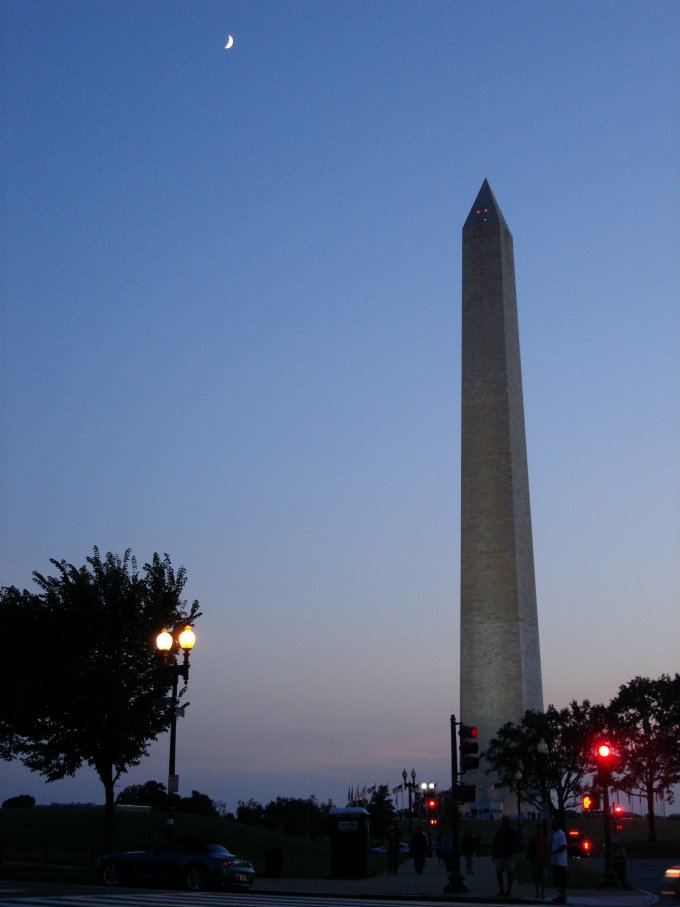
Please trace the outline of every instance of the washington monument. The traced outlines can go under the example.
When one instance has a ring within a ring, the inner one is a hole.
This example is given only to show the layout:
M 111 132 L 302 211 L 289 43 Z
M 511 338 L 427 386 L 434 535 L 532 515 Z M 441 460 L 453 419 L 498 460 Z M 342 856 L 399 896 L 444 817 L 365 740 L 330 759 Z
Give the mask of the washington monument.
M 506 721 L 520 722 L 526 709 L 543 710 L 543 699 L 519 339 L 512 236 L 486 179 L 462 229 L 462 440 L 461 463 L 461 721 L 478 727 L 480 752 Z M 495 782 L 482 761 L 479 771 L 466 773 L 464 782 L 476 785 L 476 800 L 509 799 L 507 792 L 490 790 Z

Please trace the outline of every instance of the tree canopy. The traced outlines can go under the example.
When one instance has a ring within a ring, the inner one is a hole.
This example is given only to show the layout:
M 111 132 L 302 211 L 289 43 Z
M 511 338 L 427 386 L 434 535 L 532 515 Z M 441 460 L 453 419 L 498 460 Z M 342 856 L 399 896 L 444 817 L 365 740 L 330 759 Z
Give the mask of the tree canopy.
M 615 787 L 629 794 L 640 796 L 646 801 L 649 841 L 656 841 L 655 798 L 664 798 L 673 803 L 672 787 L 680 781 L 680 673 L 672 676 L 665 674 L 656 679 L 637 677 L 621 687 L 608 709 L 609 721 L 621 758 L 615 774 Z
M 593 709 L 587 699 L 580 703 L 573 701 L 569 706 L 559 710 L 551 705 L 543 712 L 528 710 L 519 725 L 509 722 L 500 729 L 485 753 L 486 759 L 502 785 L 516 791 L 518 787 L 522 801 L 534 806 L 540 811 L 544 806 L 563 823 L 567 809 L 578 802 L 583 780 L 591 769 L 590 740 L 592 731 Z M 515 777 L 519 769 L 522 776 L 519 782 Z
M 680 675 L 663 675 L 657 679 L 638 677 L 620 687 L 617 695 L 608 706 L 574 702 L 560 710 L 550 705 L 545 712 L 527 711 L 520 724 L 508 723 L 500 728 L 485 754 L 490 769 L 496 773 L 502 785 L 520 793 L 522 801 L 539 808 L 544 804 L 563 822 L 567 808 L 577 804 L 584 789 L 597 784 L 596 742 L 606 739 L 619 755 L 611 779 L 611 787 L 646 800 L 650 841 L 656 841 L 655 800 L 662 797 L 673 803 L 673 785 L 680 783 Z M 521 781 L 516 778 L 518 768 L 522 774 Z
M 385 837 L 388 827 L 394 820 L 396 816 L 396 812 L 391 797 L 388 785 L 378 785 L 373 792 L 367 807 L 370 817 L 370 822 L 372 834 L 379 840 Z
M 184 567 L 174 570 L 168 556 L 155 554 L 140 575 L 135 558 L 128 549 L 122 558 L 110 552 L 102 559 L 96 546 L 83 567 L 52 559 L 55 575 L 33 574 L 39 593 L 10 587 L 0 590 L 0 613 L 4 626 L 13 626 L 16 638 L 24 644 L 10 648 L 5 694 L 11 706 L 0 718 L 0 755 L 6 759 L 17 758 L 51 782 L 74 774 L 84 763 L 94 768 L 104 786 L 106 799 L 105 841 L 110 838 L 114 787 L 121 775 L 147 755 L 148 747 L 170 723 L 166 698 L 168 681 L 161 655 L 155 649 L 154 638 L 165 625 L 171 629 L 194 622 L 200 615 L 198 601 L 188 605 L 182 597 L 187 578 Z
M 330 804 L 321 805 L 314 795 L 307 798 L 278 797 L 264 806 L 252 799 L 246 802 L 239 801 L 236 816 L 238 822 L 248 825 L 274 829 L 292 836 L 316 839 L 325 833 L 325 820 Z
M 124 805 L 143 806 L 147 806 L 157 810 L 165 809 L 167 804 L 167 797 L 165 785 L 157 781 L 150 780 L 142 784 L 130 785 L 124 788 L 116 797 L 116 804 Z

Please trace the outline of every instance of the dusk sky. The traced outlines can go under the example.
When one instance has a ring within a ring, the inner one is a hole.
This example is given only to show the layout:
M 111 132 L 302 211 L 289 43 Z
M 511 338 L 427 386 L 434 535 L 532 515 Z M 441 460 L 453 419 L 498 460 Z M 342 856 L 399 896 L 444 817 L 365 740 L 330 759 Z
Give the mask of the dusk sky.
M 315 795 L 342 805 L 349 785 L 399 784 L 403 768 L 449 786 L 449 716 L 459 709 L 460 376 L 461 229 L 484 178 L 488 179 L 514 238 L 545 703 L 563 707 L 572 699 L 608 702 L 629 679 L 680 670 L 680 115 L 680 5 L 677 0 L 532 2 L 333 0 L 189 2 L 185 0 L 2 0 L 2 393 L 0 584 L 32 588 L 32 570 L 51 574 L 50 557 L 81 565 L 92 551 L 134 552 L 141 566 L 157 550 L 188 570 L 187 597 L 201 602 L 186 715 L 179 723 L 177 761 L 182 795 L 197 789 L 234 808 L 238 800 Z M 39 801 L 103 801 L 103 788 L 89 769 L 51 786 L 16 763 L 0 763 L 0 799 L 27 792 Z M 168 737 L 164 734 L 118 787 L 167 777 Z

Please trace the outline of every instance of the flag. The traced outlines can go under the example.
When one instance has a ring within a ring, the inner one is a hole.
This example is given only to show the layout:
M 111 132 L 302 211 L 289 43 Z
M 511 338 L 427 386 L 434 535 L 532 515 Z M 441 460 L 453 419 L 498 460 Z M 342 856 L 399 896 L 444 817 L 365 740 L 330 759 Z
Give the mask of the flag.
M 402 793 L 403 791 L 403 785 L 400 784 L 392 789 L 392 793 L 395 794 Z

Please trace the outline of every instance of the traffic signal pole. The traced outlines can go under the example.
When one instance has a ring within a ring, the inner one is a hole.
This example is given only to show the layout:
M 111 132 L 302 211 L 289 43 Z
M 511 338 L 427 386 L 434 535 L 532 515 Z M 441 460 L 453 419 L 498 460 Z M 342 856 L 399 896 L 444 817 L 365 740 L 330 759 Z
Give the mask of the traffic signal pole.
M 469 889 L 464 880 L 460 867 L 460 820 L 458 796 L 459 786 L 458 757 L 458 750 L 456 736 L 456 724 L 455 715 L 451 715 L 450 721 L 451 727 L 451 760 L 452 768 L 451 791 L 451 805 L 452 845 L 451 866 L 448 877 L 448 882 L 443 891 L 448 894 L 466 893 Z
M 619 887 L 620 883 L 618 878 L 613 870 L 613 860 L 610 805 L 608 779 L 604 778 L 601 784 L 603 813 L 604 852 L 604 871 L 600 884 L 604 887 Z
M 613 859 L 611 825 L 611 814 L 609 792 L 612 770 L 618 759 L 618 753 L 609 743 L 603 742 L 596 747 L 596 759 L 598 767 L 597 777 L 602 795 L 604 846 L 604 870 L 600 885 L 604 887 L 619 887 L 620 882 L 613 870 Z

